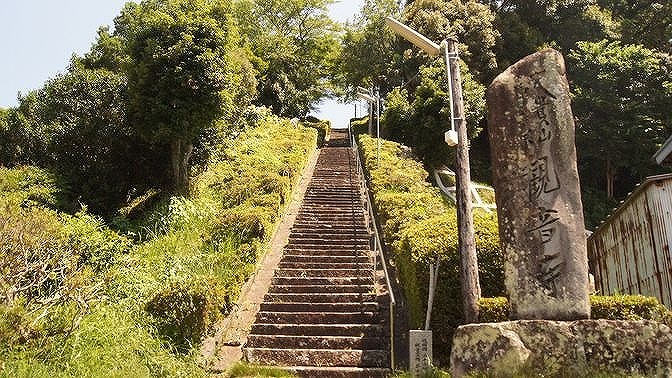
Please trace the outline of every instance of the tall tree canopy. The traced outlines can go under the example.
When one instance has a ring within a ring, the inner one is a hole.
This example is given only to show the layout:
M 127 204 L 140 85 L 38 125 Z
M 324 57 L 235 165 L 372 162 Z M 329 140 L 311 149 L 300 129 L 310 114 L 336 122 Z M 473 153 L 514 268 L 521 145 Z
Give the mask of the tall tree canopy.
M 304 117 L 328 93 L 331 86 L 331 79 L 334 75 L 333 68 L 339 45 L 337 33 L 340 27 L 327 16 L 327 7 L 334 0 L 239 0 L 236 4 L 236 12 L 243 38 L 251 47 L 257 57 L 256 64 L 260 72 L 258 86 L 259 97 L 256 102 L 260 105 L 270 106 L 275 114 L 290 117 Z
M 115 21 L 116 32 L 126 44 L 129 58 L 125 68 L 128 75 L 129 117 L 147 139 L 156 142 L 169 143 L 171 152 L 172 180 L 175 190 L 183 194 L 188 189 L 189 163 L 195 138 L 221 116 L 231 119 L 237 109 L 249 99 L 254 90 L 247 85 L 253 81 L 244 79 L 245 53 L 240 49 L 234 19 L 228 12 L 232 6 L 226 2 L 147 0 L 139 4 L 129 3 Z
M 638 45 L 628 45 L 604 40 L 599 42 L 579 42 L 577 47 L 569 56 L 570 77 L 574 94 L 574 108 L 577 119 L 577 146 L 583 172 L 582 176 L 584 184 L 602 186 L 610 199 L 614 197 L 614 187 L 619 177 L 624 184 L 619 196 L 625 195 L 635 183 L 652 172 L 653 167 L 650 159 L 660 145 L 672 132 L 672 61 L 670 57 Z M 603 172 L 600 177 L 592 172 Z

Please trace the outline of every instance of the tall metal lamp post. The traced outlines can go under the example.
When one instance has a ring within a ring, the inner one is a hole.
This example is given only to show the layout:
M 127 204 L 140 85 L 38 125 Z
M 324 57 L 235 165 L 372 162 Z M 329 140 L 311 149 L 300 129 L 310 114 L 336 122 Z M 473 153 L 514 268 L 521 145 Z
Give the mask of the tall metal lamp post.
M 467 133 L 460 74 L 458 61 L 457 40 L 453 38 L 445 39 L 438 45 L 423 35 L 391 17 L 386 17 L 386 23 L 393 31 L 430 55 L 436 56 L 443 52 L 450 93 L 451 129 L 445 133 L 445 142 L 450 146 L 457 145 L 456 158 L 456 170 L 457 175 L 456 190 L 458 229 L 458 241 L 461 260 L 461 277 L 465 319 L 467 323 L 474 323 L 478 321 L 478 302 L 480 298 L 480 293 L 472 211 L 472 203 L 470 189 L 471 184 Z

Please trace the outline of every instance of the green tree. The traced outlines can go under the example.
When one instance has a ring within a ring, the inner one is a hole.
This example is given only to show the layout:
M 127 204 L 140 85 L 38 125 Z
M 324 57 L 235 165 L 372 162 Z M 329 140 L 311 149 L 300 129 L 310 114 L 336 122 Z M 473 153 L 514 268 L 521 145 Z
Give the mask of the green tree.
M 0 115 L 0 147 L 0 166 L 13 166 L 25 164 L 31 165 L 39 163 L 41 158 L 44 154 L 46 139 L 42 125 L 37 120 L 36 113 L 38 102 L 38 97 L 34 90 L 24 95 L 19 95 L 19 106 L 3 110 L 4 114 Z
M 445 65 L 441 59 L 437 59 L 430 65 L 421 67 L 419 75 L 420 81 L 409 101 L 406 90 L 398 89 L 393 90 L 387 97 L 387 107 L 381 120 L 388 136 L 392 139 L 413 147 L 415 151 L 422 159 L 425 164 L 431 167 L 436 167 L 446 164 L 451 165 L 454 160 L 454 149 L 449 148 L 444 142 L 444 133 L 451 126 L 448 85 L 445 73 Z M 473 78 L 465 64 L 461 64 L 461 71 L 463 86 L 463 93 L 469 138 L 473 140 L 481 131 L 481 121 L 485 114 L 485 87 Z
M 613 20 L 610 12 L 599 5 L 597 0 L 547 0 L 543 1 L 510 0 L 506 1 L 488 1 L 496 16 L 495 24 L 502 36 L 496 50 L 496 54 L 500 67 L 504 69 L 518 60 L 545 46 L 551 46 L 565 53 L 574 48 L 577 41 L 598 41 L 605 38 L 613 39 L 618 38 L 618 23 Z
M 631 185 L 620 185 L 629 188 L 633 187 L 627 180 L 637 181 L 654 171 L 650 159 L 660 145 L 672 132 L 672 116 L 669 110 L 672 106 L 672 64 L 670 57 L 638 45 L 630 45 L 604 40 L 599 42 L 579 42 L 576 49 L 569 54 L 568 64 L 574 98 L 573 108 L 577 121 L 577 149 L 580 161 L 582 184 L 594 187 L 602 187 L 610 199 L 626 193 L 614 193 L 617 180 Z
M 437 43 L 450 36 L 456 36 L 461 45 L 461 58 L 466 62 L 470 72 L 482 83 L 486 83 L 497 67 L 495 52 L 496 43 L 500 36 L 493 24 L 495 17 L 494 13 L 486 6 L 474 0 L 416 0 L 405 9 L 404 16 L 407 24 L 413 28 Z
M 149 142 L 169 144 L 173 189 L 179 193 L 185 193 L 189 186 L 189 170 L 194 141 L 203 130 L 209 127 L 220 117 L 232 120 L 243 109 L 253 90 L 250 86 L 255 81 L 248 75 L 247 54 L 240 46 L 234 17 L 229 13 L 231 6 L 230 2 L 147 0 L 139 4 L 128 3 L 115 22 L 115 32 L 126 45 L 129 58 L 125 68 L 128 80 L 129 116 L 132 123 Z
M 342 46 L 338 60 L 340 72 L 341 85 L 347 88 L 354 88 L 358 86 L 369 87 L 375 85 L 381 86 L 381 91 L 386 92 L 407 78 L 413 77 L 417 72 L 417 66 L 414 72 L 403 72 L 403 57 L 400 42 L 389 28 L 385 25 L 385 17 L 392 16 L 399 18 L 399 8 L 396 0 L 366 0 L 358 17 L 353 24 L 346 25 L 346 29 L 341 42 Z
M 333 74 L 333 68 L 339 45 L 337 35 L 339 28 L 327 15 L 327 7 L 334 0 L 241 0 L 236 3 L 236 14 L 239 21 L 242 36 L 258 58 L 256 65 L 260 73 L 257 87 L 259 95 L 256 104 L 271 107 L 275 114 L 290 117 L 303 117 L 330 91 Z
M 69 183 L 71 194 L 91 210 L 99 214 L 110 215 L 123 203 L 132 192 L 143 191 L 149 187 L 160 187 L 165 165 L 160 159 L 160 151 L 142 140 L 126 120 L 126 81 L 123 75 L 103 69 L 87 69 L 80 66 L 76 58 L 67 72 L 49 80 L 37 93 L 38 102 L 36 118 L 44 128 L 45 142 L 44 154 L 40 160 L 40 165 L 50 167 Z
M 672 37 L 672 2 L 668 1 L 634 0 L 598 0 L 602 7 L 610 11 L 612 16 L 619 24 L 620 38 L 622 42 L 630 44 L 642 44 L 649 48 L 665 50 L 672 48 L 669 42 Z

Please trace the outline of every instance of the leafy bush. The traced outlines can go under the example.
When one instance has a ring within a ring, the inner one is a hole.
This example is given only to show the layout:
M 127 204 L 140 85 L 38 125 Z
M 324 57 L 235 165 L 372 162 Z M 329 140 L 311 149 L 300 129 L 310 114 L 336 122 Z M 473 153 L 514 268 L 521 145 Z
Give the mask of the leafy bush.
M 658 321 L 666 324 L 672 327 L 672 313 L 655 298 L 638 295 L 615 295 L 611 296 L 590 296 L 591 312 L 591 318 L 596 319 L 621 320 L 640 320 L 645 319 Z M 507 298 L 503 297 L 497 297 L 493 298 L 481 298 L 480 305 L 480 322 L 499 322 L 509 320 L 510 309 Z
M 638 295 L 616 295 L 612 296 L 591 296 L 591 317 L 595 319 L 606 319 L 639 320 L 646 319 L 660 321 L 672 327 L 672 313 L 655 298 Z
M 495 298 L 482 297 L 479 301 L 479 322 L 484 323 L 508 321 L 510 309 L 507 298 L 503 297 L 493 297 Z
M 181 351 L 185 352 L 193 345 L 199 344 L 201 338 L 221 316 L 224 304 L 219 302 L 226 300 L 226 296 L 220 287 L 221 283 L 215 278 L 200 278 L 196 277 L 185 281 L 173 283 L 167 288 L 156 293 L 146 305 L 146 310 L 153 318 L 159 333 L 166 337 Z
M 318 146 L 323 146 L 331 131 L 331 122 L 327 120 L 320 120 L 316 118 L 312 117 L 307 117 L 301 124 L 305 127 L 313 128 L 317 130 L 317 142 Z
M 368 126 L 369 120 L 368 116 L 363 116 L 365 117 L 358 118 L 354 118 L 350 119 L 350 124 L 351 132 L 356 136 L 362 134 L 367 134 L 368 132 Z
M 359 135 L 359 141 L 378 217 L 381 223 L 386 243 L 396 267 L 406 299 L 411 326 L 415 328 L 422 327 L 425 316 L 428 285 L 428 269 L 430 264 L 440 263 L 438 283 L 432 315 L 432 326 L 436 350 L 449 350 L 454 329 L 463 322 L 460 280 L 460 261 L 457 243 L 458 233 L 455 207 L 425 180 L 428 175 L 419 162 L 414 159 L 409 149 L 394 142 L 381 141 L 380 162 L 377 162 L 377 142 L 367 135 Z M 502 295 L 504 291 L 503 254 L 499 244 L 496 215 L 475 209 L 474 214 L 475 238 L 478 253 L 480 282 L 483 296 Z M 438 362 L 447 364 L 446 355 L 437 356 Z
M 32 205 L 40 205 L 51 208 L 57 208 L 60 203 L 63 192 L 62 185 L 58 180 L 55 175 L 43 169 L 32 166 L 19 166 L 11 169 L 0 166 L 0 197 L 13 197 L 20 202 L 23 206 Z

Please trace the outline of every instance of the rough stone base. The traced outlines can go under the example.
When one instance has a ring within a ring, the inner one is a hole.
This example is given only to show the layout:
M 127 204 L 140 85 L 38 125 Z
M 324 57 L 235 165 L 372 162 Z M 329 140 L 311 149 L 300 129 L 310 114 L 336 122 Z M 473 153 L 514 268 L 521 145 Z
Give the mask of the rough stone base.
M 585 372 L 609 372 L 623 374 L 641 374 L 647 376 L 672 376 L 672 330 L 666 325 L 649 320 L 637 321 L 583 320 L 569 322 L 538 320 L 521 320 L 517 321 L 465 325 L 458 328 L 454 336 L 451 357 L 451 366 L 453 377 L 460 377 L 473 373 L 507 376 L 517 373 L 572 376 L 574 372 L 585 376 Z

